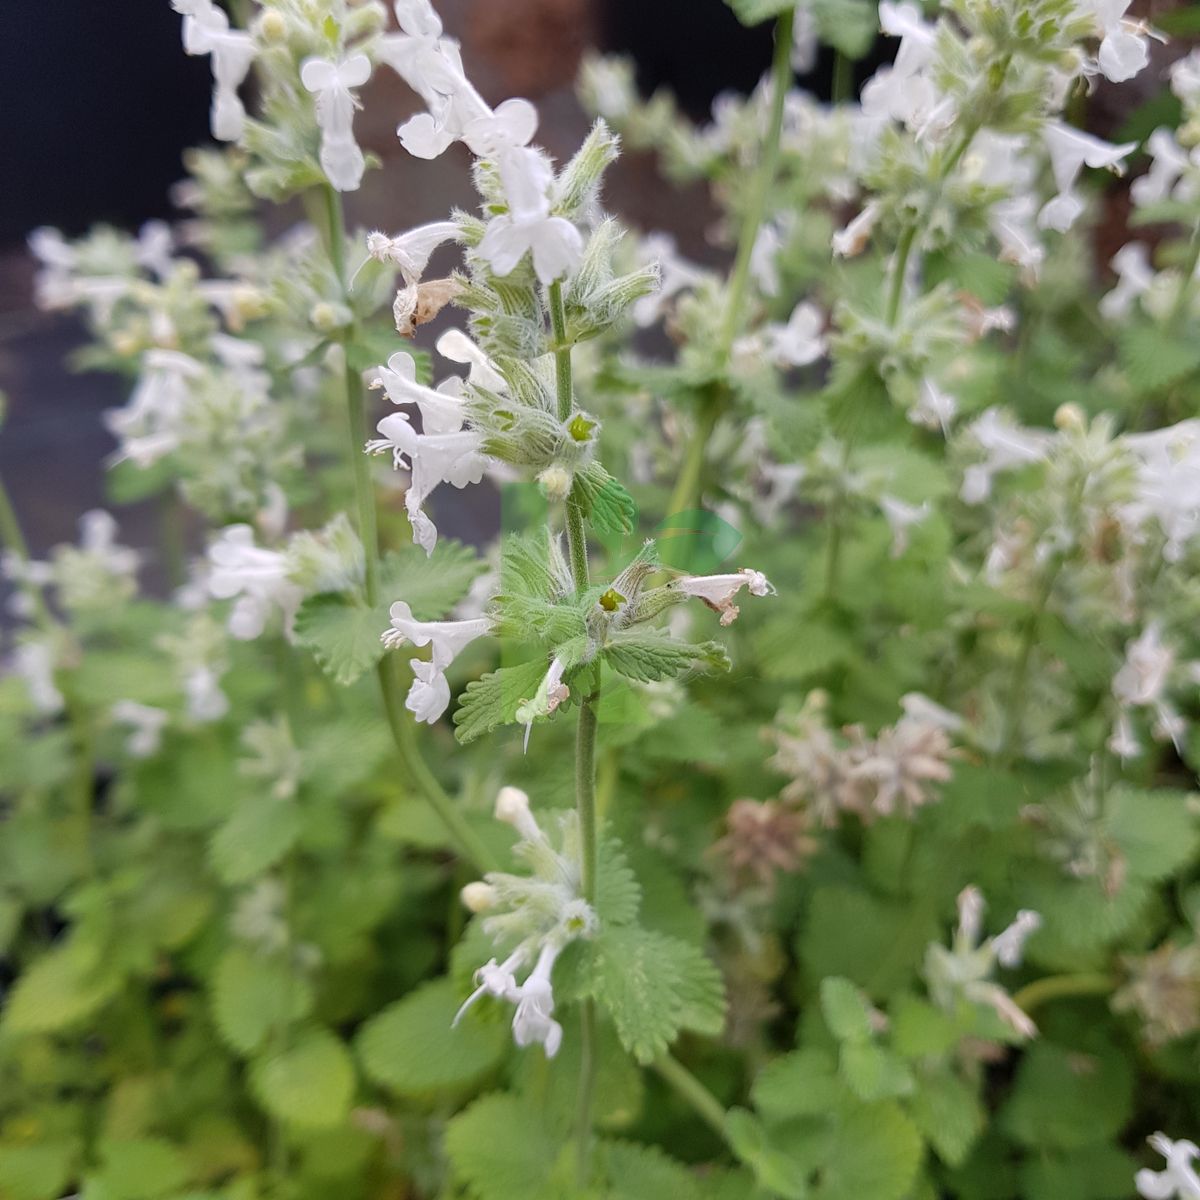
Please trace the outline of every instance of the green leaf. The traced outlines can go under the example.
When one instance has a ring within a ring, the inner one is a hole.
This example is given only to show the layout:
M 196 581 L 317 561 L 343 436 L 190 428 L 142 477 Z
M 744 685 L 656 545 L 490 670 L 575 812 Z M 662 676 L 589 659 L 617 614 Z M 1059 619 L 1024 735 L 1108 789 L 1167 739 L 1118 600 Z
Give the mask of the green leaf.
M 726 1115 L 726 1136 L 736 1157 L 750 1169 L 761 1187 L 771 1195 L 781 1197 L 785 1200 L 805 1200 L 809 1193 L 804 1166 L 789 1155 L 787 1151 L 773 1141 L 770 1134 L 760 1121 L 744 1109 L 732 1109 Z
M 95 1188 L 106 1200 L 152 1200 L 178 1191 L 189 1178 L 190 1170 L 187 1161 L 179 1148 L 161 1139 L 148 1138 L 122 1141 L 112 1140 L 101 1144 L 100 1151 L 101 1168 L 89 1177 L 85 1191 L 90 1195 Z
M 434 620 L 442 617 L 465 596 L 485 565 L 473 549 L 451 539 L 440 539 L 433 555 L 428 555 L 418 546 L 410 545 L 386 555 L 381 565 L 380 588 L 383 618 L 377 634 L 388 627 L 388 610 L 393 601 L 405 600 L 417 620 Z
M 331 1127 L 340 1124 L 346 1118 L 355 1087 L 355 1074 L 350 1056 L 342 1042 L 327 1030 L 313 1029 L 302 1034 L 296 1044 L 254 1064 L 251 1077 L 255 1092 L 268 1112 L 289 1124 L 303 1129 Z
M 1165 791 L 1142 791 L 1118 786 L 1110 792 L 1107 800 L 1106 817 L 1109 834 L 1123 854 L 1128 875 L 1132 878 L 1153 882 L 1168 878 L 1194 860 L 1200 847 L 1200 824 L 1189 806 L 1196 798 L 1189 793 Z
M 911 1094 L 914 1086 L 913 1079 L 907 1067 L 895 1056 L 872 1042 L 847 1042 L 842 1045 L 839 1062 L 842 1075 L 857 1098 L 864 1101 L 882 1100 Z
M 79 1141 L 74 1138 L 56 1138 L 29 1144 L 15 1143 L 0 1143 L 0 1194 L 8 1200 L 45 1200 L 63 1195 L 75 1171 L 80 1149 Z
M 724 994 L 719 971 L 699 949 L 677 939 L 635 927 L 604 927 L 592 945 L 585 988 L 609 1013 L 625 1048 L 640 1062 L 648 1063 L 666 1050 L 682 1028 L 714 1036 L 721 1031 L 724 1018 Z
M 813 1200 L 900 1200 L 908 1194 L 917 1172 L 922 1153 L 922 1141 L 915 1126 L 893 1102 L 862 1107 L 836 1120 L 815 1159 L 820 1181 L 812 1192 Z
M 464 1093 L 495 1072 L 502 1061 L 510 1038 L 506 1023 L 488 1022 L 471 1013 L 452 1029 L 452 1023 L 461 1001 L 450 978 L 442 978 L 428 982 L 374 1016 L 358 1034 L 355 1048 L 366 1076 L 405 1098 L 428 1100 L 440 1095 Z
M 831 1053 L 816 1047 L 806 1047 L 778 1058 L 761 1071 L 753 1086 L 752 1097 L 757 1108 L 773 1122 L 804 1116 L 823 1115 L 842 1102 L 846 1093 L 845 1085 L 838 1076 L 836 1063 Z
M 795 0 L 727 0 L 727 2 L 743 25 L 750 26 L 759 24 L 766 20 L 775 18 L 794 7 Z
M 539 1119 L 536 1112 L 511 1095 L 497 1093 L 482 1097 L 448 1123 L 445 1138 L 445 1148 L 455 1178 L 467 1187 L 477 1200 L 568 1200 L 572 1191 L 556 1181 L 553 1167 L 561 1148 L 548 1125 Z
M 674 1161 L 656 1147 L 625 1142 L 612 1141 L 604 1144 L 601 1149 L 604 1171 L 609 1183 L 604 1200 L 646 1200 L 656 1197 L 666 1200 L 671 1197 L 700 1197 L 702 1185 L 698 1176 L 682 1164 Z
M 1173 336 L 1169 331 L 1157 325 L 1135 324 L 1124 327 L 1120 332 L 1118 345 L 1120 359 L 1134 393 L 1139 396 L 1161 390 L 1183 380 L 1200 368 L 1200 341 Z
M 214 834 L 209 845 L 209 859 L 215 872 L 224 883 L 233 885 L 247 882 L 269 869 L 283 857 L 293 845 L 300 831 L 300 813 L 294 803 L 265 796 L 244 801 Z
M 47 950 L 21 973 L 7 995 L 3 1013 L 3 1028 L 11 1033 L 45 1033 L 68 1027 L 91 1015 L 114 995 L 121 985 L 122 979 L 111 957 L 104 955 L 101 944 L 76 939 Z
M 616 634 L 603 648 L 603 658 L 609 667 L 625 677 L 644 682 L 654 682 L 672 678 L 692 668 L 717 671 L 728 671 L 731 665 L 726 651 L 720 643 L 708 642 L 694 645 L 659 633 L 634 631 Z
M 908 1111 L 918 1128 L 942 1160 L 950 1167 L 962 1166 L 985 1125 L 986 1116 L 976 1088 L 945 1069 L 923 1077 L 908 1104 Z
M 1101 1145 L 1062 1154 L 1043 1154 L 1025 1161 L 1021 1169 L 1021 1193 L 1024 1200 L 1123 1200 L 1130 1195 L 1130 1185 L 1138 1166 L 1131 1156 L 1116 1146 Z
M 625 535 L 633 531 L 637 518 L 636 503 L 626 489 L 599 464 L 593 463 L 575 475 L 575 493 L 582 500 L 585 514 L 596 532 L 600 534 Z
M 279 959 L 257 955 L 242 947 L 229 948 L 218 962 L 212 976 L 211 1001 L 214 1020 L 221 1035 L 232 1048 L 244 1055 L 257 1050 L 273 1031 L 281 1030 L 311 1012 L 313 998 L 311 985 Z
M 905 1058 L 916 1059 L 928 1056 L 941 1056 L 953 1047 L 964 1032 L 953 1018 L 926 1001 L 907 994 L 896 998 L 889 1008 L 891 1043 L 894 1050 Z
M 1105 1141 L 1118 1133 L 1132 1113 L 1133 1075 L 1130 1063 L 1114 1048 L 1102 1045 L 1099 1053 L 1084 1053 L 1041 1040 L 1033 1043 L 1020 1062 L 1014 1090 L 1000 1117 L 1003 1128 L 1019 1142 L 1029 1147 L 1068 1150 Z
M 544 659 L 538 658 L 523 664 L 498 668 L 467 685 L 454 716 L 457 740 L 465 745 L 500 725 L 514 723 L 518 706 L 533 697 L 546 673 L 548 665 Z
M 380 636 L 388 627 L 387 616 L 381 617 L 380 609 L 373 609 L 337 593 L 324 593 L 305 599 L 296 612 L 294 630 L 295 642 L 310 649 L 321 668 L 339 685 L 350 686 L 383 657 L 384 649 Z
M 851 59 L 856 60 L 865 56 L 874 44 L 878 28 L 877 6 L 870 0 L 808 0 L 820 40 Z
M 827 1025 L 832 1033 L 839 1041 L 856 1043 L 869 1042 L 873 1035 L 870 1018 L 870 1010 L 859 989 L 849 979 L 830 977 L 822 980 L 820 988 L 821 1009 Z

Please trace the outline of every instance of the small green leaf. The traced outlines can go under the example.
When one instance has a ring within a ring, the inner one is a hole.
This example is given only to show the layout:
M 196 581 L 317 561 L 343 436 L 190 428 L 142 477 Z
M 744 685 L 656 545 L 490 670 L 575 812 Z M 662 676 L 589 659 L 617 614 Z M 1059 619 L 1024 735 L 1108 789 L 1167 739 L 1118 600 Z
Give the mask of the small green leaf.
M 795 6 L 795 0 L 727 0 L 727 2 L 743 25 L 752 26 L 777 17 Z
M 1200 368 L 1200 341 L 1175 337 L 1159 325 L 1133 324 L 1122 328 L 1119 337 L 1119 354 L 1131 387 L 1137 396 L 1152 393 L 1181 382 Z
M 908 1110 L 918 1128 L 947 1166 L 958 1167 L 964 1163 L 985 1125 L 986 1117 L 977 1089 L 947 1070 L 921 1077 L 918 1087 L 908 1103 Z
M 249 1054 L 258 1049 L 273 1031 L 281 1031 L 291 1023 L 308 1015 L 313 999 L 311 985 L 279 959 L 256 955 L 246 948 L 235 946 L 226 951 L 217 964 L 212 977 L 212 1011 L 217 1028 L 226 1042 L 241 1054 Z
M 153 1200 L 179 1191 L 189 1178 L 190 1169 L 182 1151 L 171 1143 L 157 1138 L 103 1142 L 100 1148 L 100 1170 L 89 1176 L 84 1191 L 90 1195 L 94 1191 L 108 1200 Z
M 104 957 L 102 945 L 77 938 L 47 950 L 22 972 L 5 998 L 2 1026 L 10 1033 L 44 1033 L 66 1028 L 89 1016 L 114 995 L 122 981 L 111 958 Z
M 318 663 L 329 676 L 342 686 L 349 686 L 380 660 L 384 652 L 381 635 L 388 627 L 387 620 L 378 609 L 372 609 L 337 593 L 323 593 L 306 599 L 296 613 L 294 628 L 296 642 L 311 650 Z
M 633 531 L 637 516 L 637 505 L 628 491 L 599 464 L 593 463 L 575 474 L 574 486 L 575 494 L 583 503 L 585 514 L 597 533 L 625 535 Z
M 255 1091 L 266 1110 L 287 1123 L 305 1129 L 330 1127 L 340 1124 L 346 1116 L 355 1089 L 355 1074 L 350 1056 L 342 1042 L 327 1030 L 314 1029 L 302 1034 L 296 1044 L 255 1064 L 252 1071 L 252 1081 Z
M 432 620 L 441 618 L 465 596 L 485 565 L 473 549 L 450 539 L 441 539 L 432 555 L 428 555 L 418 546 L 410 545 L 386 555 L 381 565 L 380 592 L 382 600 L 383 618 L 379 632 L 388 627 L 388 609 L 395 600 L 405 600 L 418 620 Z
M 694 644 L 681 641 L 656 631 L 634 631 L 615 634 L 603 649 L 603 658 L 610 668 L 625 677 L 644 682 L 650 682 L 673 678 L 690 669 L 728 671 L 731 665 L 725 648 L 718 642 Z
M 895 1056 L 872 1042 L 847 1042 L 842 1045 L 839 1062 L 841 1073 L 856 1097 L 864 1101 L 882 1100 L 911 1094 L 913 1090 L 913 1079 L 907 1067 Z
M 854 61 L 865 56 L 874 44 L 878 30 L 877 7 L 871 0 L 808 0 L 820 40 Z
M 869 1042 L 873 1037 L 870 1019 L 870 1010 L 859 989 L 850 981 L 843 978 L 832 977 L 822 980 L 820 991 L 821 1008 L 827 1025 L 838 1041 L 857 1043 Z
M 293 803 L 264 796 L 245 800 L 213 835 L 209 845 L 209 859 L 221 882 L 233 885 L 247 882 L 270 868 L 288 852 L 299 834 L 301 824 L 299 811 Z
M 499 668 L 470 683 L 465 690 L 454 716 L 457 740 L 465 745 L 500 725 L 515 722 L 518 707 L 533 697 L 546 673 L 548 663 L 539 658 L 523 664 Z

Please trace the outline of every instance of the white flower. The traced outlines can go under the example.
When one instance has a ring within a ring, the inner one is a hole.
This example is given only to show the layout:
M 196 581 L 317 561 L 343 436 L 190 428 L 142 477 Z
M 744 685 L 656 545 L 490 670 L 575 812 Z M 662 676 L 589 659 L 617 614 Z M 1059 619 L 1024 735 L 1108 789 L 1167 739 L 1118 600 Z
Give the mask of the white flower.
M 1138 490 L 1136 500 L 1126 506 L 1125 517 L 1135 525 L 1154 517 L 1166 538 L 1163 554 L 1167 562 L 1174 563 L 1180 560 L 1188 543 L 1200 532 L 1200 421 L 1192 419 L 1151 433 L 1127 435 L 1122 440 L 1138 459 Z
M 752 247 L 749 263 L 749 272 L 762 294 L 771 297 L 778 295 L 781 285 L 778 264 L 778 258 L 783 245 L 783 235 L 778 222 L 768 221 L 761 224 Z
M 273 609 L 281 609 L 287 628 L 303 595 L 289 578 L 289 563 L 285 553 L 256 547 L 254 531 L 249 525 L 234 525 L 226 528 L 208 550 L 210 569 L 208 580 L 209 593 L 216 599 L 237 599 L 229 618 L 228 631 L 238 640 L 252 640 L 260 636 Z
M 1169 69 L 1171 89 L 1178 98 L 1187 103 L 1200 97 L 1200 49 L 1193 49 L 1189 54 L 1173 63 Z
M 103 418 L 107 427 L 121 442 L 113 461 L 131 460 L 138 468 L 146 468 L 178 449 L 194 383 L 205 375 L 205 368 L 193 358 L 176 351 L 154 349 L 146 352 L 142 360 L 142 374 L 125 407 L 106 411 Z
M 1022 957 L 1025 942 L 1042 925 L 1042 919 L 1037 912 L 1022 909 L 1018 912 L 1014 921 L 991 941 L 992 948 L 1000 965 L 1009 968 L 1019 965 Z
M 384 263 L 392 263 L 398 267 L 406 285 L 413 286 L 419 283 L 430 258 L 435 250 L 444 243 L 457 240 L 462 235 L 459 226 L 453 221 L 439 221 L 420 226 L 403 234 L 394 237 L 378 232 L 372 232 L 367 239 L 367 247 L 370 257 Z
M 915 424 L 928 429 L 940 429 L 944 437 L 948 435 L 950 423 L 957 413 L 958 403 L 955 397 L 942 390 L 932 378 L 924 377 L 921 382 L 917 402 L 908 410 L 908 419 Z
M 900 558 L 908 549 L 910 529 L 923 522 L 930 515 L 931 507 L 928 499 L 919 505 L 913 505 L 889 495 L 882 495 L 879 500 L 879 505 L 890 527 L 892 536 L 891 557 Z
M 54 681 L 55 653 L 47 640 L 28 640 L 18 645 L 14 653 L 13 667 L 15 674 L 24 680 L 32 703 L 39 714 L 50 716 L 63 710 L 64 698 Z
M 1112 144 L 1073 128 L 1057 120 L 1050 120 L 1043 126 L 1043 138 L 1050 156 L 1051 168 L 1059 194 L 1044 206 L 1038 218 L 1039 225 L 1063 232 L 1070 228 L 1082 209 L 1082 201 L 1074 190 L 1074 185 L 1084 165 L 1093 168 L 1106 168 L 1123 175 L 1123 159 L 1138 146 L 1136 142 Z
M 426 499 L 443 481 L 459 488 L 481 481 L 488 462 L 481 452 L 482 436 L 470 431 L 436 434 L 418 434 L 404 414 L 397 413 L 383 419 L 376 428 L 383 438 L 368 443 L 366 448 L 369 453 L 392 451 L 394 466 L 403 467 L 406 460 L 412 475 L 406 498 L 406 508 L 416 542 L 431 554 L 436 544 L 438 529 L 422 509 Z
M 443 672 L 438 669 L 435 663 L 412 658 L 409 665 L 415 677 L 405 701 L 405 706 L 418 722 L 433 724 L 443 715 L 450 705 L 451 695 L 448 681 Z
M 1132 242 L 1121 247 L 1113 257 L 1110 264 L 1118 276 L 1118 284 L 1099 301 L 1099 309 L 1102 315 L 1110 320 L 1120 320 L 1128 314 L 1135 300 L 1149 289 L 1155 278 L 1155 273 L 1149 259 L 1148 249 L 1144 243 Z
M 396 405 L 414 404 L 419 408 L 425 434 L 458 433 L 462 428 L 466 416 L 462 400 L 452 394 L 424 386 L 416 381 L 416 362 L 409 353 L 401 351 L 391 356 L 386 367 L 376 367 L 373 386 L 382 386 L 389 399 Z
M 246 113 L 237 90 L 245 81 L 255 54 L 253 39 L 249 33 L 231 29 L 227 15 L 210 0 L 172 0 L 175 10 L 183 14 L 183 40 L 185 52 L 193 56 L 210 55 L 214 80 L 211 122 L 213 137 L 220 141 L 235 142 L 241 138 L 244 129 Z
M 515 828 L 523 841 L 532 844 L 544 842 L 545 837 L 532 814 L 529 795 L 521 789 L 511 786 L 504 786 L 498 793 L 494 808 L 494 814 L 496 819 Z
M 208 723 L 218 720 L 228 712 L 230 706 L 229 701 L 221 689 L 219 677 L 213 668 L 201 665 L 190 670 L 183 681 L 187 713 L 190 719 L 198 723 Z
M 1165 127 L 1154 129 L 1147 141 L 1146 148 L 1152 159 L 1149 171 L 1133 181 L 1130 187 L 1130 194 L 1134 204 L 1139 206 L 1158 204 L 1170 199 L 1180 177 L 1191 164 L 1191 159 L 1178 143 L 1172 130 Z
M 779 367 L 801 367 L 817 361 L 825 355 L 828 343 L 823 335 L 824 316 L 817 306 L 808 301 L 797 304 L 786 325 L 769 324 L 756 334 L 740 339 L 734 348 L 735 355 L 764 356 L 766 360 Z
M 1191 1164 L 1200 1156 L 1200 1149 L 1193 1142 L 1185 1140 L 1174 1141 L 1159 1131 L 1148 1139 L 1150 1144 L 1166 1161 L 1165 1169 L 1157 1172 L 1146 1168 L 1139 1170 L 1135 1177 L 1135 1185 L 1140 1196 L 1147 1200 L 1200 1200 L 1200 1177 Z
M 906 717 L 943 730 L 947 732 L 957 732 L 963 729 L 965 723 L 962 717 L 920 693 L 912 692 L 901 697 L 901 707 Z
M 763 573 L 748 568 L 744 568 L 735 573 L 706 576 L 688 576 L 677 579 L 670 585 L 686 595 L 698 598 L 714 611 L 720 613 L 720 624 L 725 627 L 735 621 L 740 610 L 733 602 L 734 597 L 743 587 L 747 587 L 752 595 L 760 597 L 775 594 L 775 589 Z
M 524 983 L 516 990 L 515 997 L 517 1007 L 512 1026 L 514 1041 L 521 1049 L 535 1043 L 541 1045 L 547 1058 L 554 1057 L 561 1045 L 563 1031 L 561 1025 L 551 1017 L 555 1007 L 550 974 L 560 949 L 552 943 L 547 943 L 542 948 L 534 968 Z
M 509 211 L 492 219 L 478 248 L 479 255 L 489 263 L 497 275 L 506 276 L 514 270 L 527 253 L 532 254 L 535 271 L 543 284 L 549 284 L 574 270 L 582 257 L 583 239 L 579 230 L 565 218 L 551 216 L 550 193 L 555 179 L 548 159 L 536 150 L 512 148 L 499 157 L 499 167 Z
M 1088 0 L 1102 34 L 1097 60 L 1098 70 L 1112 82 L 1123 82 L 1135 77 L 1149 62 L 1148 39 L 1143 26 L 1124 18 L 1132 0 Z
M 136 758 L 147 758 L 156 754 L 161 744 L 163 730 L 169 719 L 169 714 L 163 709 L 144 705 L 131 700 L 122 700 L 113 705 L 110 711 L 113 720 L 130 727 L 131 732 L 126 744 L 126 752 Z
M 662 315 L 668 303 L 682 292 L 698 286 L 707 277 L 707 271 L 681 257 L 678 253 L 675 240 L 670 234 L 654 233 L 643 238 L 638 249 L 638 257 L 644 264 L 658 264 L 660 275 L 659 287 L 656 291 L 637 300 L 633 306 L 632 313 L 635 324 L 643 328 L 653 325 Z
M 861 253 L 869 242 L 879 214 L 879 205 L 873 201 L 865 206 L 860 213 L 842 229 L 834 233 L 831 244 L 834 257 L 853 257 Z
M 304 87 L 316 96 L 316 114 L 322 133 L 320 156 L 321 165 L 331 185 L 338 191 L 353 191 L 359 187 L 365 167 L 364 157 L 353 136 L 353 118 L 358 102 L 351 89 L 365 85 L 371 76 L 371 61 L 365 54 L 357 53 L 338 63 L 319 57 L 309 57 L 301 67 L 301 79 Z
M 565 663 L 557 655 L 552 661 L 533 698 L 520 704 L 516 711 L 516 720 L 525 726 L 523 750 L 527 751 L 532 727 L 536 718 L 552 715 L 562 703 L 570 697 L 570 689 L 562 681 L 565 670 Z
M 865 83 L 861 91 L 862 112 L 870 119 L 904 122 L 910 129 L 921 130 L 927 127 L 942 102 L 932 81 L 923 74 L 934 58 L 936 35 L 934 27 L 924 21 L 919 5 L 909 2 L 898 4 L 883 0 L 879 7 L 880 28 L 886 35 L 901 38 L 894 62 L 879 68 L 873 77 Z
M 462 330 L 448 329 L 439 338 L 435 345 L 439 354 L 450 361 L 469 366 L 468 381 L 473 385 L 479 386 L 496 393 L 504 393 L 507 389 L 506 382 L 491 360 Z
M 993 475 L 1038 461 L 1044 457 L 1051 440 L 1051 435 L 1038 431 L 1020 428 L 996 407 L 986 410 L 969 428 L 968 433 L 988 455 L 985 462 L 967 467 L 959 496 L 968 504 L 980 504 L 990 496 Z

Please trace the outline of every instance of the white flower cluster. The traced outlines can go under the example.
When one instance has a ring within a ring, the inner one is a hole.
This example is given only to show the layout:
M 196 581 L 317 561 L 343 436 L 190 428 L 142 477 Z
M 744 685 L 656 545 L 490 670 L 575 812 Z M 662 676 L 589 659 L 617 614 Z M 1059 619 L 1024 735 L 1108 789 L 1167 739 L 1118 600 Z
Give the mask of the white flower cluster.
M 1187 1140 L 1173 1140 L 1160 1132 L 1152 1135 L 1147 1141 L 1166 1161 L 1166 1167 L 1159 1172 L 1147 1168 L 1137 1171 L 1135 1182 L 1138 1194 L 1146 1200 L 1200 1200 L 1200 1176 L 1193 1164 L 1200 1155 L 1200 1150 L 1195 1143 Z

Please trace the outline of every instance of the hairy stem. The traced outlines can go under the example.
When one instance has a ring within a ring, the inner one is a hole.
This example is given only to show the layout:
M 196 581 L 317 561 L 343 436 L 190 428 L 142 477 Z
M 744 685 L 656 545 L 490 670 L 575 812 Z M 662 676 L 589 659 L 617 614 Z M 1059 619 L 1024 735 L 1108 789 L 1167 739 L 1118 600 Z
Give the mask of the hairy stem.
M 596 705 L 600 688 L 600 668 L 598 660 L 587 671 L 587 694 L 580 699 L 576 744 L 576 806 L 581 838 L 581 886 L 584 901 L 595 907 L 598 865 L 598 845 L 595 794 Z M 575 1126 L 577 1180 L 581 1188 L 588 1186 L 596 1057 L 596 1026 L 594 1000 L 585 999 L 580 1006 L 581 1063 L 578 1086 Z M 574 405 L 571 347 L 568 342 L 561 282 L 555 281 L 548 289 L 548 305 L 554 342 L 558 417 L 564 423 L 570 418 Z M 583 509 L 574 486 L 566 502 L 567 531 L 570 563 L 577 595 L 590 586 Z
M 775 50 L 772 69 L 772 94 L 769 126 L 762 156 L 742 222 L 717 346 L 719 359 L 727 360 L 743 319 L 753 251 L 764 219 L 771 189 L 777 173 L 785 98 L 792 80 L 791 55 L 794 14 L 790 9 L 777 20 L 775 32 Z M 701 496 L 707 446 L 725 406 L 723 388 L 708 394 L 670 502 L 669 513 L 685 511 L 695 505 Z
M 1044 580 L 1033 609 L 1026 619 L 1005 705 L 998 755 L 1000 762 L 1007 762 L 1012 756 L 1015 741 L 1020 731 L 1024 710 L 1029 669 L 1040 626 L 1051 596 L 1058 573 L 1056 569 L 1049 572 Z
M 1050 976 L 1032 982 L 1014 994 L 1012 998 L 1017 1007 L 1026 1013 L 1051 1000 L 1081 996 L 1106 994 L 1112 991 L 1115 985 L 1114 978 L 1100 973 L 1080 973 Z
M 442 822 L 460 853 L 482 871 L 499 869 L 497 861 L 452 802 L 423 759 L 410 722 L 405 718 L 402 699 L 391 659 L 386 657 L 377 665 L 377 675 L 389 727 L 399 757 L 407 775 Z M 364 550 L 366 603 L 373 609 L 380 603 L 378 526 L 369 460 L 363 451 L 367 436 L 363 383 L 350 362 L 346 346 L 343 376 L 348 433 L 348 448 L 353 472 L 358 534 Z M 325 187 L 327 248 L 340 288 L 346 288 L 345 246 L 346 234 L 341 196 L 331 187 Z M 353 340 L 354 328 L 350 329 L 347 340 Z
M 654 1061 L 654 1068 L 679 1096 L 691 1106 L 700 1118 L 724 1140 L 728 1138 L 726 1123 L 727 1114 L 720 1102 L 687 1068 L 669 1054 L 664 1054 Z

